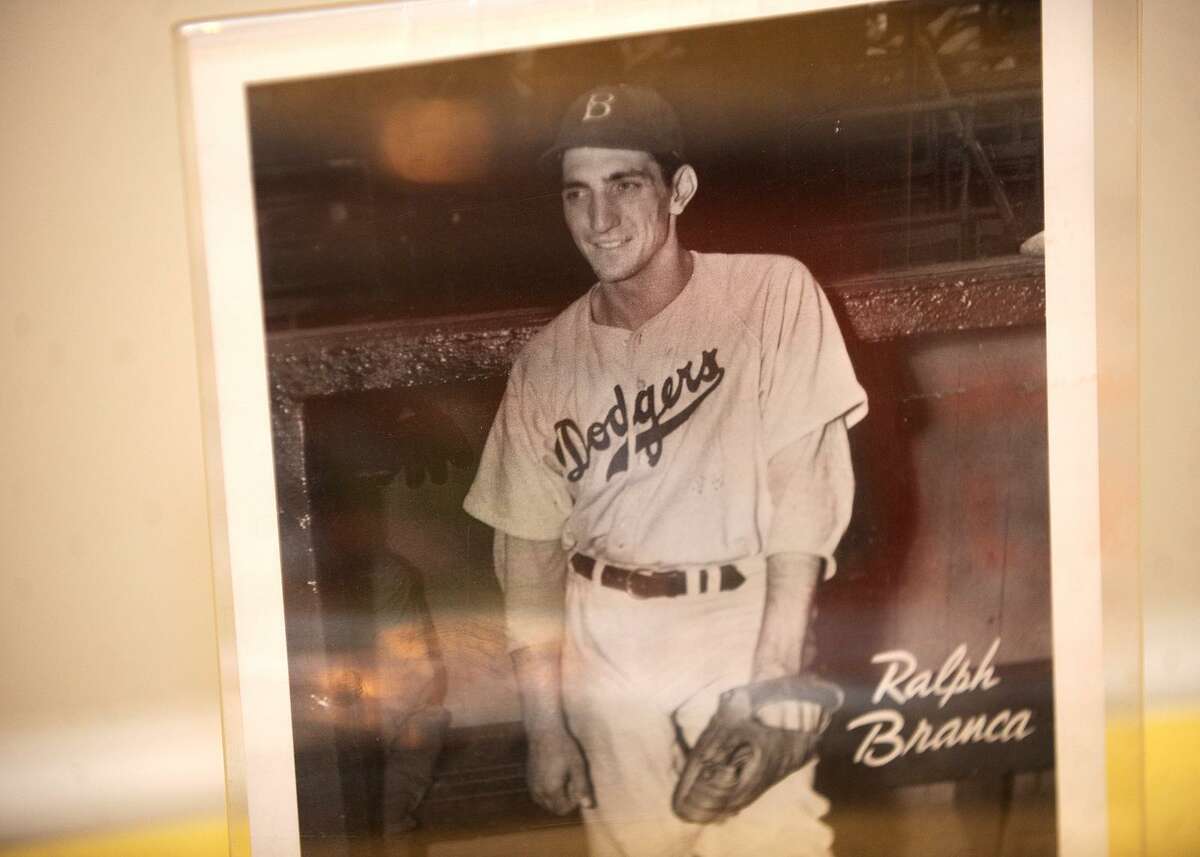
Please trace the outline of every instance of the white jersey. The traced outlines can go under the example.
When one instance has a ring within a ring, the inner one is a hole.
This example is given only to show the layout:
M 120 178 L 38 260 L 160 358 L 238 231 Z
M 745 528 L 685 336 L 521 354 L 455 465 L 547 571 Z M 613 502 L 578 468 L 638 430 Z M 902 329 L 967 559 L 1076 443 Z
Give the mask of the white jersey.
M 830 306 L 808 270 L 796 260 L 783 256 L 695 254 L 693 275 L 674 301 L 635 331 L 606 326 L 592 320 L 589 293 L 573 303 L 533 339 L 514 362 L 507 389 L 488 438 L 477 475 L 463 507 L 475 517 L 508 534 L 534 540 L 561 540 L 563 548 L 637 567 L 673 567 L 728 562 L 768 553 L 772 511 L 767 465 L 781 450 L 835 420 L 851 426 L 866 414 L 866 396 L 855 377 Z

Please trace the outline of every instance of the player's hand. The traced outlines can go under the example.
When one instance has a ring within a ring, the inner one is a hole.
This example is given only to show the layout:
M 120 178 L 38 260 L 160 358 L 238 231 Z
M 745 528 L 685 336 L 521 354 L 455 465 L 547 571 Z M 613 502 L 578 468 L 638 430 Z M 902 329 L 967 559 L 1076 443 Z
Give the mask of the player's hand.
M 756 718 L 765 725 L 771 727 L 810 732 L 815 732 L 819 727 L 822 712 L 820 706 L 812 702 L 797 700 L 786 700 L 763 705 L 755 713 Z
M 752 664 L 751 684 L 800 674 L 805 660 L 805 644 L 815 590 L 823 567 L 821 557 L 802 553 L 783 553 L 768 556 L 767 592 L 762 625 Z M 799 699 L 784 699 L 759 707 L 755 716 L 764 726 L 807 731 L 816 730 L 822 713 L 819 706 Z
M 814 731 L 818 728 L 821 715 L 821 707 L 810 701 L 790 699 L 763 704 L 755 713 L 756 718 L 766 726 L 795 730 Z M 790 663 L 786 665 L 772 662 L 756 663 L 751 682 L 765 681 L 797 673 L 799 669 Z
M 595 801 L 584 757 L 575 739 L 563 727 L 539 731 L 530 735 L 527 775 L 531 795 L 537 804 L 558 815 L 564 815 L 579 807 L 594 808 Z

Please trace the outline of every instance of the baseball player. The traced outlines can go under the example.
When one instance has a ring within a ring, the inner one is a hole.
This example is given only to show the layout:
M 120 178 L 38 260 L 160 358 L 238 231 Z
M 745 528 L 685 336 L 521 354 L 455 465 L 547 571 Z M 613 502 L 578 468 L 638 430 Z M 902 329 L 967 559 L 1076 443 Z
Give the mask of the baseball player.
M 821 820 L 828 803 L 811 788 L 815 761 L 801 753 L 802 766 L 774 785 L 751 788 L 747 805 L 692 812 L 680 777 L 721 728 L 713 713 L 737 708 L 727 691 L 799 674 L 813 591 L 833 571 L 832 553 L 848 522 L 854 486 L 846 430 L 866 414 L 866 401 L 825 298 L 802 264 L 782 256 L 701 254 L 682 248 L 675 226 L 699 187 L 697 172 L 684 161 L 680 127 L 672 108 L 652 90 L 619 84 L 590 90 L 569 107 L 551 154 L 560 160 L 566 227 L 599 281 L 541 331 L 517 357 L 464 508 L 495 529 L 495 566 L 505 594 L 507 632 L 529 741 L 528 777 L 533 799 L 558 814 L 581 808 L 592 857 L 728 857 L 732 855 L 828 855 L 833 835 Z M 755 728 L 812 732 L 827 713 L 807 701 L 777 698 L 751 713 Z M 722 779 L 706 770 L 683 779 L 711 787 Z M 741 772 L 745 760 L 733 759 L 728 771 Z

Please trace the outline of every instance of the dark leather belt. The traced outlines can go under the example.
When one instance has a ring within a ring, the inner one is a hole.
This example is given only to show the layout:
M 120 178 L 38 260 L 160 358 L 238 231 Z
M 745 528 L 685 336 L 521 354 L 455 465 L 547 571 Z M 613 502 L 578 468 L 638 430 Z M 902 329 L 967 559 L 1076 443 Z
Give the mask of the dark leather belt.
M 603 586 L 624 591 L 634 598 L 674 597 L 688 594 L 688 573 L 682 570 L 631 569 L 599 562 L 592 557 L 575 552 L 570 558 L 570 565 L 575 572 L 589 580 L 593 579 L 596 568 L 600 566 L 600 582 Z M 703 593 L 714 587 L 719 591 L 730 591 L 738 588 L 745 580 L 744 575 L 733 564 L 725 564 L 713 569 L 699 569 L 697 593 Z

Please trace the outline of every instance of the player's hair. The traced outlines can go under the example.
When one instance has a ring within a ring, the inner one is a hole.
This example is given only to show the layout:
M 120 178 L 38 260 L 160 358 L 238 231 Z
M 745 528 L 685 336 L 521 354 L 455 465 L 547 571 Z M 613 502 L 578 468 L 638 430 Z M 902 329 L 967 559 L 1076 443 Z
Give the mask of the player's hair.
M 664 182 L 669 189 L 672 185 L 672 181 L 676 173 L 685 163 L 681 157 L 674 153 L 651 152 L 650 155 L 660 168 Z

